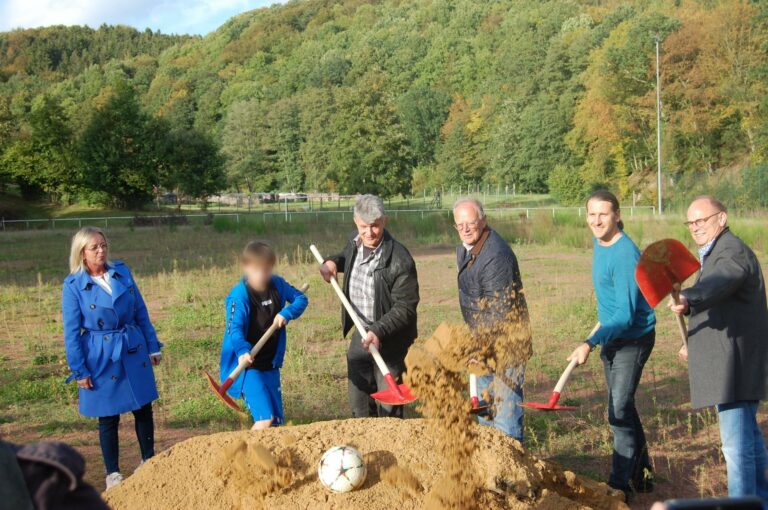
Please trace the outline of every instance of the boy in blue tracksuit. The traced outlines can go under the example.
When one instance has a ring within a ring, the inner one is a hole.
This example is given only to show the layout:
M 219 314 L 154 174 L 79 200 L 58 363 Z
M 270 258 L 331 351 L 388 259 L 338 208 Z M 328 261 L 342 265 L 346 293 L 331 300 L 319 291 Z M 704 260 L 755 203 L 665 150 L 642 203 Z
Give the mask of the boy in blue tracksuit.
M 284 424 L 283 406 L 280 381 L 280 373 L 286 348 L 286 337 L 285 326 L 288 322 L 301 316 L 308 304 L 308 299 L 304 294 L 273 273 L 276 260 L 276 254 L 268 244 L 253 240 L 246 245 L 241 256 L 244 277 L 233 287 L 226 300 L 226 328 L 223 339 L 220 367 L 221 380 L 225 379 L 241 360 L 246 360 L 251 364 L 231 386 L 228 392 L 233 398 L 243 398 L 254 419 L 253 431 Z M 250 356 L 250 351 L 260 338 L 274 323 L 278 328 L 254 357 Z

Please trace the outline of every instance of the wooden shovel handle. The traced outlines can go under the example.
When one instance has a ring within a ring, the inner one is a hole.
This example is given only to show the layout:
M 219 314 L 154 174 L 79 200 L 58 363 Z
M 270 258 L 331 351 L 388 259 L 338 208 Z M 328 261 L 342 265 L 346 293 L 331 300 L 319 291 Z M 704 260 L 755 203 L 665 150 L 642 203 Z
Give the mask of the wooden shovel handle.
M 677 323 L 679 331 L 683 344 L 683 346 L 687 348 L 688 342 L 688 332 L 684 317 L 676 314 Z M 672 299 L 675 304 L 678 305 L 680 304 L 680 284 L 674 284 L 671 294 Z
M 263 347 L 266 342 L 270 339 L 277 329 L 277 325 L 273 323 L 265 332 L 249 352 L 253 359 Z M 234 381 L 240 374 L 240 373 L 250 365 L 246 360 L 242 362 L 239 362 L 235 369 L 230 374 L 228 378 Z M 305 282 L 299 289 L 303 294 L 309 288 L 309 284 Z
M 577 365 L 577 360 L 573 358 L 557 382 L 553 392 L 561 393 L 571 374 L 574 369 Z M 586 339 L 591 339 L 600 328 L 600 323 L 598 322 L 593 328 Z
M 362 339 L 366 336 L 367 332 L 364 325 L 341 288 L 336 278 L 331 278 L 330 282 L 333 288 L 353 322 Z M 373 357 L 381 373 L 386 377 L 390 372 L 387 366 L 375 345 L 371 344 L 368 350 Z M 317 248 L 314 244 L 310 246 L 310 250 L 320 265 L 326 262 Z

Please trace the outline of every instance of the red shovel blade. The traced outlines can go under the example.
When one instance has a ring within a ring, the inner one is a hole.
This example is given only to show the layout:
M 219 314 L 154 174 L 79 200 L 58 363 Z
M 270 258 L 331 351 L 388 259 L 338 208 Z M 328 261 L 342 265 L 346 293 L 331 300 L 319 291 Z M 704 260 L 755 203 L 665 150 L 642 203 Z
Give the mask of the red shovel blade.
M 471 397 L 471 405 L 470 414 L 477 415 L 487 415 L 490 407 L 489 405 L 480 405 L 479 397 Z
M 560 392 L 553 392 L 548 402 L 546 403 L 528 402 L 518 403 L 519 406 L 532 409 L 544 411 L 566 411 L 577 410 L 576 406 L 557 405 L 560 396 Z
M 658 305 L 666 296 L 670 294 L 675 286 L 681 284 L 689 277 L 700 269 L 700 263 L 681 242 L 673 239 L 664 239 L 651 244 L 643 252 L 637 265 L 635 277 L 642 294 L 652 308 Z
M 418 399 L 413 394 L 410 388 L 404 384 L 397 384 L 391 374 L 386 374 L 385 379 L 388 385 L 387 389 L 372 394 L 371 397 L 385 405 L 403 405 L 413 402 Z
M 228 386 L 231 386 L 231 379 L 227 379 L 224 384 L 220 386 L 212 376 L 206 371 L 205 374 L 210 386 L 219 399 L 226 405 L 241 414 L 245 414 L 240 407 L 227 393 Z

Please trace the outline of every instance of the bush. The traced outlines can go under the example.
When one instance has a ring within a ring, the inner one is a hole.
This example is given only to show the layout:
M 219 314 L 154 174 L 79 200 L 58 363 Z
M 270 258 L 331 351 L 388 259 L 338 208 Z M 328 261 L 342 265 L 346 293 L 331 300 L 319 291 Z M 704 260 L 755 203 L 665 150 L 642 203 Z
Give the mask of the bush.
M 586 185 L 578 170 L 564 165 L 557 165 L 550 174 L 548 182 L 550 193 L 561 205 L 580 205 L 584 199 L 586 194 Z
M 745 206 L 750 209 L 763 208 L 768 207 L 768 163 L 763 163 L 759 165 L 746 167 L 742 171 L 742 183 Z

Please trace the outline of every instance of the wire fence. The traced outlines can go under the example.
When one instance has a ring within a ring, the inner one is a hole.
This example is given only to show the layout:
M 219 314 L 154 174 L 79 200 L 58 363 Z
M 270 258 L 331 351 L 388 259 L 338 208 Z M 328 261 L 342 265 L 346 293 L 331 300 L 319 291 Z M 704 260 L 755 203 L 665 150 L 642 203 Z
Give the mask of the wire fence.
M 287 209 L 283 211 L 246 212 L 215 212 L 191 214 L 175 214 L 128 216 L 75 217 L 40 219 L 8 219 L 0 218 L 0 231 L 4 232 L 25 230 L 72 229 L 89 225 L 93 226 L 138 228 L 143 227 L 159 227 L 213 224 L 216 218 L 226 218 L 237 223 L 256 220 L 267 223 L 303 221 L 352 221 L 352 210 L 330 210 L 296 211 Z M 527 221 L 537 215 L 550 215 L 555 218 L 562 214 L 586 216 L 585 207 L 510 207 L 508 208 L 486 208 L 486 212 L 489 216 L 502 219 L 516 218 Z M 439 209 L 394 209 L 387 212 L 390 218 L 406 217 L 410 219 L 425 219 L 430 215 L 451 213 L 449 208 Z M 655 206 L 633 206 L 622 210 L 631 217 L 638 215 L 656 215 Z

